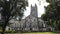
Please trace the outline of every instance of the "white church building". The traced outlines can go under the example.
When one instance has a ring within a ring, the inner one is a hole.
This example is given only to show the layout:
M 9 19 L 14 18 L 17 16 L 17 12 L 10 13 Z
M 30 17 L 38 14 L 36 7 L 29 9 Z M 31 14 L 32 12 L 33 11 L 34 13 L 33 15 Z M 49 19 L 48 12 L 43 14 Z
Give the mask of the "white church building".
M 37 13 L 38 9 L 37 11 L 37 5 L 35 3 L 35 6 L 32 6 L 31 4 L 31 11 L 30 15 L 25 18 L 26 19 L 21 19 L 21 21 L 18 21 L 13 19 L 9 22 L 13 22 L 14 23 L 10 25 L 9 28 L 14 30 L 27 31 L 47 31 L 48 29 L 52 30 L 53 29 L 48 26 L 49 27 L 47 27 L 44 21 L 39 18 L 41 17 L 38 17 L 38 11 Z
M 30 15 L 25 18 L 25 19 L 21 19 L 21 21 L 19 21 L 19 22 L 17 21 L 17 22 L 15 20 L 14 25 L 13 24 L 9 26 L 12 27 L 13 29 L 18 29 L 19 30 L 20 29 L 20 30 L 27 30 L 28 31 L 28 30 L 31 30 L 31 31 L 37 31 L 40 30 L 41 28 L 45 28 L 45 24 L 44 21 L 40 19 L 40 17 L 38 17 L 38 12 L 37 12 L 37 5 L 35 4 L 35 6 L 33 6 L 31 5 L 31 12 Z M 15 23 L 16 22 L 16 23 Z M 17 23 L 18 22 L 18 23 Z M 12 26 L 13 26 L 13 27 Z

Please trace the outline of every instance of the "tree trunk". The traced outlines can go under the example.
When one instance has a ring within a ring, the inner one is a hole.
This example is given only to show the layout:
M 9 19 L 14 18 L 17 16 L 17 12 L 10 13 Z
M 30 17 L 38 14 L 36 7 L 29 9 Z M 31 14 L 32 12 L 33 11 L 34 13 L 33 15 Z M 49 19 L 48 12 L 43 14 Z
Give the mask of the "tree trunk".
M 3 25 L 2 28 L 2 33 L 0 34 L 4 34 L 6 26 L 7 25 Z
M 4 34 L 5 32 L 6 26 L 8 22 L 8 20 L 5 20 L 4 24 L 2 26 L 2 33 L 0 34 Z

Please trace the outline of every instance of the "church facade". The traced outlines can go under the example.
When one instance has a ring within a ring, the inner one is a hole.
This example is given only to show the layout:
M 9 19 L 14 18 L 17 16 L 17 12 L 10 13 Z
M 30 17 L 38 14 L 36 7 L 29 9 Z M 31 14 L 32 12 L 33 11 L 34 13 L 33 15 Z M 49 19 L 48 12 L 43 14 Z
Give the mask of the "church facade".
M 37 5 L 35 3 L 35 6 L 32 6 L 31 4 L 31 11 L 30 15 L 25 18 L 26 19 L 21 19 L 21 21 L 17 21 L 14 19 L 9 22 L 15 22 L 8 27 L 11 29 L 22 31 L 46 31 L 50 29 L 51 30 L 53 29 L 48 26 L 47 27 L 44 21 L 39 18 L 41 17 L 38 17 L 38 11 L 37 13 L 38 9 L 37 11 Z
M 51 30 L 55 30 L 49 26 L 48 27 L 42 19 L 39 18 L 41 17 L 38 17 L 38 12 L 37 8 L 38 10 L 36 3 L 35 6 L 32 6 L 31 4 L 31 11 L 30 15 L 25 18 L 26 19 L 21 19 L 21 21 L 18 21 L 14 19 L 13 18 L 10 22 L 14 24 L 9 24 L 11 25 L 7 26 L 6 31 L 8 28 L 8 30 L 12 29 L 10 30 L 15 30 L 28 31 L 44 31 Z M 1 18 L 4 19 L 3 16 L 2 18 L 0 13 L 0 21 L 2 19 Z M 2 21 L 1 21 L 0 22 L 1 22 L 5 22 L 3 20 Z M 18 1 L 18 3 L 19 3 L 19 2 Z M 1 11 L 0 10 L 0 12 L 1 12 Z M 2 24 L 3 23 L 1 23 L 1 24 Z
M 45 28 L 45 24 L 43 20 L 41 20 L 38 16 L 37 7 L 36 3 L 35 6 L 32 6 L 31 4 L 31 11 L 30 15 L 26 17 L 26 18 L 21 20 L 20 22 L 20 26 L 22 29 L 23 30 L 28 30 L 26 31 L 30 30 L 33 31 L 37 31 L 41 28 Z

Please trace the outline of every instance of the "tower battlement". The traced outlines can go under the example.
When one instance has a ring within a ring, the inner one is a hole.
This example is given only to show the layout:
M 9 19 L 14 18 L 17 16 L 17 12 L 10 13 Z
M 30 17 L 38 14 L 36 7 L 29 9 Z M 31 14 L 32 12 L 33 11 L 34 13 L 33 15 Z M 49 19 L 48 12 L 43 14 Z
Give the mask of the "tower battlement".
M 32 6 L 31 4 L 31 11 L 30 15 L 37 17 L 38 17 L 38 13 L 37 6 L 35 3 L 35 6 Z

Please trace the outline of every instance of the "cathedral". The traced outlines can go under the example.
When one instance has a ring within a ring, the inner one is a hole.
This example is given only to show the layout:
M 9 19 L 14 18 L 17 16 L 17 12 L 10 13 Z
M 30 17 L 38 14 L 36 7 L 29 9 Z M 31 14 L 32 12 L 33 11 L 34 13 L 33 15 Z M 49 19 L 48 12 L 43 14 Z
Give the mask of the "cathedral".
M 19 30 L 19 31 L 53 31 L 54 29 L 53 27 L 46 25 L 45 21 L 43 21 L 40 17 L 38 17 L 38 8 L 37 5 L 35 4 L 35 6 L 33 6 L 31 5 L 31 12 L 30 15 L 26 17 L 25 19 L 21 19 L 21 21 L 18 21 L 19 20 L 13 19 L 8 22 L 13 24 L 11 24 L 9 26 L 6 26 L 6 30 L 16 30 L 17 31 Z M 1 17 L 1 13 L 0 13 L 0 20 L 1 20 L 1 18 L 5 19 L 3 17 Z M 0 22 L 4 22 L 3 20 L 1 21 Z M 0 8 L 0 9 L 2 9 Z M 1 12 L 1 10 L 0 11 Z M 19 2 L 18 2 L 19 3 Z M 14 10 L 13 10 L 14 11 Z
M 45 25 L 44 21 L 39 18 L 38 15 L 37 5 L 35 3 L 35 6 L 32 6 L 31 4 L 31 11 L 30 15 L 26 17 L 26 18 L 21 20 L 20 23 L 20 28 L 23 30 L 25 30 L 30 31 L 28 30 L 34 31 L 38 31 L 40 29 L 45 27 Z
M 38 17 L 38 13 L 37 6 L 35 3 L 35 6 L 32 6 L 31 4 L 31 11 L 30 15 L 25 18 L 26 19 L 21 19 L 21 21 L 17 21 L 14 19 L 9 22 L 15 22 L 8 27 L 11 29 L 22 31 L 45 31 L 49 29 L 52 30 L 49 26 L 47 27 L 44 21 L 40 19 L 42 18 Z

